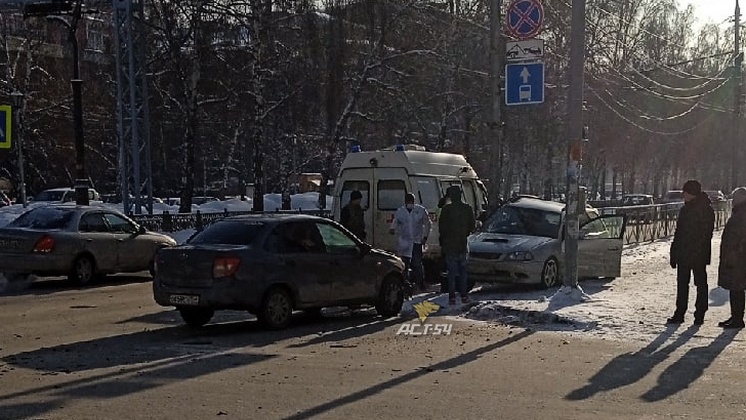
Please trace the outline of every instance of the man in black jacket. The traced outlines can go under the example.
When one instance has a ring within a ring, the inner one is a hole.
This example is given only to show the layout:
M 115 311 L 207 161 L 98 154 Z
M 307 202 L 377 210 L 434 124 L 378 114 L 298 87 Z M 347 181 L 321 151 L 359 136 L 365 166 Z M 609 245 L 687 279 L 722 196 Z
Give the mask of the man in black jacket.
M 676 309 L 672 317 L 667 320 L 667 324 L 678 324 L 683 323 L 688 304 L 689 286 L 692 271 L 697 292 L 695 306 L 694 325 L 702 325 L 705 313 L 708 308 L 708 291 L 706 267 L 711 261 L 711 240 L 714 228 L 714 212 L 709 198 L 701 189 L 701 184 L 695 180 L 688 180 L 683 187 L 683 192 L 685 203 L 679 212 L 676 229 L 670 252 L 670 266 L 677 269 L 677 288 Z

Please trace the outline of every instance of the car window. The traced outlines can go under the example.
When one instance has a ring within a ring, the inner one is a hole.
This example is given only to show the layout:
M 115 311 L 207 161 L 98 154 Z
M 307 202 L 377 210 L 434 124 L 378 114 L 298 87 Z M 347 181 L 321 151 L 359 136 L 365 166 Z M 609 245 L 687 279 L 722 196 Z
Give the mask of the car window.
M 614 216 L 610 217 L 604 217 L 596 218 L 581 226 L 580 232 L 582 238 L 586 240 L 601 239 L 615 239 L 620 237 L 623 221 L 623 216 Z
M 268 236 L 267 240 L 264 247 L 266 251 L 283 254 L 294 253 L 319 253 L 326 252 L 322 238 L 314 224 L 306 222 L 288 222 L 276 226 Z
M 315 223 L 328 253 L 337 254 L 346 254 L 358 251 L 358 245 L 354 240 L 344 232 L 331 224 L 325 223 Z
M 554 238 L 558 237 L 561 224 L 561 214 L 537 209 L 533 209 L 513 206 L 503 206 L 495 211 L 488 219 L 483 226 L 482 231 L 490 233 L 497 233 L 536 236 Z
M 68 227 L 75 214 L 73 210 L 63 209 L 44 207 L 40 207 L 29 211 L 23 214 L 13 221 L 7 226 L 14 227 L 28 228 L 35 229 L 64 229 Z
M 111 213 L 105 213 L 103 216 L 109 226 L 109 230 L 114 233 L 137 233 L 137 228 L 134 224 L 118 215 Z
M 82 216 L 79 225 L 79 232 L 109 232 L 109 228 L 101 213 L 87 213 Z
M 683 192 L 671 191 L 669 193 L 668 191 L 665 197 L 665 198 L 670 200 L 683 199 Z
M 264 226 L 264 222 L 246 221 L 225 220 L 219 221 L 210 225 L 190 238 L 187 243 L 192 245 L 215 244 L 238 245 L 251 245 L 262 230 Z
M 404 198 L 406 191 L 406 186 L 404 180 L 380 180 L 378 183 L 377 208 L 380 210 L 396 210 L 404 204 Z

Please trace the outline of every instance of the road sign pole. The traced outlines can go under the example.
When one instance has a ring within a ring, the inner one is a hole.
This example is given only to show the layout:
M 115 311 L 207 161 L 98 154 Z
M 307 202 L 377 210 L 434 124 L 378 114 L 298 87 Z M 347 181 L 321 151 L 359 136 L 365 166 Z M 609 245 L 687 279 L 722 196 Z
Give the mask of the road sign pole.
M 578 251 L 579 227 L 579 214 L 585 210 L 580 194 L 579 181 L 582 157 L 583 107 L 583 99 L 585 35 L 585 0 L 572 0 L 571 47 L 569 67 L 569 83 L 568 112 L 569 120 L 566 132 L 568 144 L 568 155 L 566 209 L 565 262 L 564 285 L 563 289 L 568 293 L 579 290 L 578 279 Z
M 502 0 L 491 0 L 490 7 L 490 40 L 491 72 L 490 77 L 491 85 L 492 107 L 492 120 L 490 124 L 491 145 L 490 150 L 491 173 L 490 174 L 490 202 L 496 203 L 500 195 L 502 179 L 502 123 L 501 110 L 502 102 L 500 98 L 501 90 L 501 74 L 503 69 L 502 56 L 500 51 L 501 25 L 502 20 L 501 15 Z

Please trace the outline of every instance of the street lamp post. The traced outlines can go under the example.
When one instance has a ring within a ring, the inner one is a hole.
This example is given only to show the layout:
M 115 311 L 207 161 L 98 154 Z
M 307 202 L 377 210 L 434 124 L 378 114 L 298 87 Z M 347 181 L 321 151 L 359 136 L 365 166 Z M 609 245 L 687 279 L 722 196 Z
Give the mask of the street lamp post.
M 23 136 L 19 126 L 21 126 L 20 121 L 21 110 L 24 102 L 24 97 L 23 93 L 17 91 L 11 92 L 11 103 L 13 107 L 15 126 L 16 130 L 12 130 L 16 133 L 17 150 L 18 156 L 18 166 L 20 182 L 20 197 L 23 207 L 27 206 L 26 188 L 25 179 L 24 163 L 23 144 Z
M 82 15 L 82 0 L 76 0 L 72 10 L 71 20 L 69 21 L 59 16 L 53 15 L 46 16 L 47 20 L 60 22 L 68 29 L 68 38 L 71 44 L 73 60 L 73 76 L 71 80 L 73 99 L 73 115 L 76 157 L 76 177 L 74 186 L 76 202 L 77 205 L 89 205 L 88 191 L 89 185 L 85 163 L 85 150 L 82 108 L 82 81 L 80 78 L 78 41 L 76 35 L 78 23 Z

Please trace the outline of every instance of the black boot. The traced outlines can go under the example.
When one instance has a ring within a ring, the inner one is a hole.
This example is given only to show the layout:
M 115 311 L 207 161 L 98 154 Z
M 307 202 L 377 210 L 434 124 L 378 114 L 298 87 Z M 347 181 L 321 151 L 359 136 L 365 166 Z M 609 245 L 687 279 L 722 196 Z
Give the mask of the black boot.
M 746 295 L 743 290 L 731 290 L 730 293 L 731 317 L 726 321 L 722 322 L 718 325 L 726 329 L 740 329 L 744 328 L 744 312 L 746 305 Z

